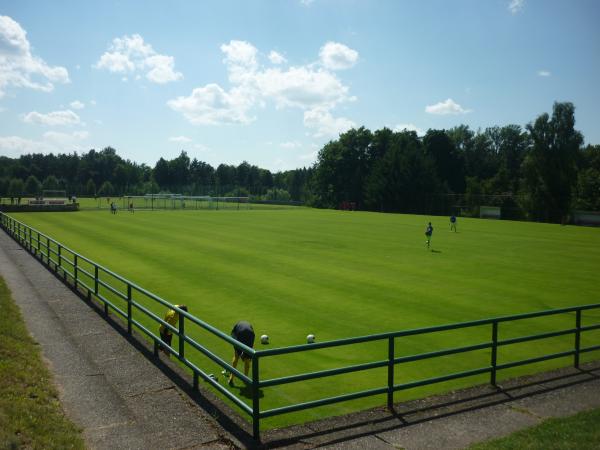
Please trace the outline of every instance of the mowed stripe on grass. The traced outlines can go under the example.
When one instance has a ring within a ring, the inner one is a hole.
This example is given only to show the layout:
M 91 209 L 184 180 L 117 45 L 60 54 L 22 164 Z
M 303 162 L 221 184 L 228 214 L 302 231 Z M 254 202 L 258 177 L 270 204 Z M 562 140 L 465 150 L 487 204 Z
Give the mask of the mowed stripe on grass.
M 20 214 L 18 218 L 171 302 L 190 306 L 191 313 L 227 332 L 239 318 L 253 322 L 257 335 L 268 333 L 272 347 L 303 343 L 307 333 L 315 333 L 319 341 L 597 302 L 597 274 L 600 267 L 600 230 L 591 228 L 459 218 L 457 234 L 449 231 L 448 218 L 305 209 L 290 210 L 190 211 L 120 211 L 116 216 L 102 210 L 73 213 Z M 264 360 L 261 367 L 264 376 L 279 376 L 387 358 L 387 346 L 383 343 Z M 376 370 L 329 379 L 266 389 L 263 406 L 267 407 L 385 385 L 385 370 Z M 473 344 L 489 340 L 490 327 L 399 340 L 397 356 L 458 345 Z M 396 368 L 400 382 L 489 364 L 489 353 L 485 351 Z M 574 339 L 570 337 L 504 349 L 499 356 L 514 359 L 568 348 Z M 563 316 L 501 327 L 501 337 L 535 333 L 549 322 L 570 329 L 575 319 Z M 289 420 L 304 420 L 382 403 L 381 397 L 305 412 Z M 397 395 L 406 398 L 477 382 L 486 382 L 482 376 Z M 433 252 L 425 250 L 424 229 L 429 219 L 434 223 Z M 569 363 L 563 360 L 512 370 L 508 375 Z M 224 358 L 229 358 L 230 349 L 199 333 L 197 338 L 213 344 Z M 289 421 L 277 417 L 270 422 L 276 426 Z

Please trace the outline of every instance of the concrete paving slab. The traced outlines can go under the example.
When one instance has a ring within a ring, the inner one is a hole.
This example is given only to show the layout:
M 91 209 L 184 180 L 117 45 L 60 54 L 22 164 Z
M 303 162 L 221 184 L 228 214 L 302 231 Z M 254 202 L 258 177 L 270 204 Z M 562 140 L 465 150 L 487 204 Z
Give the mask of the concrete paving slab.
M 94 428 L 86 428 L 84 431 L 84 438 L 89 447 L 95 449 L 103 448 L 110 449 L 129 449 L 134 450 L 144 448 L 152 448 L 151 444 L 140 431 L 131 427 L 130 424 L 115 424 L 117 425 Z
M 586 382 L 570 386 L 567 388 L 554 390 L 532 397 L 528 397 L 517 400 L 512 404 L 516 408 L 522 408 L 542 418 L 561 417 L 573 415 L 581 411 L 600 408 L 600 379 L 592 381 Z
M 388 450 L 397 449 L 398 447 L 385 442 L 376 436 L 368 436 L 348 441 L 343 441 L 329 445 L 326 445 L 320 448 L 331 450 Z

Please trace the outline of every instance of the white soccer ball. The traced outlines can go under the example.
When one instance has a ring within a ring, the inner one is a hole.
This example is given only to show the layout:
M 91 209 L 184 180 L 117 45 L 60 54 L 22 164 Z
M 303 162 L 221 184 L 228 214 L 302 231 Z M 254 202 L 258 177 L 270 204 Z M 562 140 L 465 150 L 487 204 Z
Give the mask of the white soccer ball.
M 261 339 L 261 343 L 264 345 L 269 344 L 269 336 L 265 334 L 263 334 L 260 339 Z
M 315 338 L 314 334 L 308 334 L 307 337 L 307 343 L 311 344 L 315 342 Z

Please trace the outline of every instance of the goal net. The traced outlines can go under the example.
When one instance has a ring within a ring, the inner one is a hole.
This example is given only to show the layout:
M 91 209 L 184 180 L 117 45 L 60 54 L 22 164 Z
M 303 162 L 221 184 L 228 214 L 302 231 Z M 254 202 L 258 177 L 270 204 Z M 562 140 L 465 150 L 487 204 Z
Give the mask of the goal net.
M 501 219 L 501 207 L 491 206 L 480 206 L 480 218 L 497 219 Z

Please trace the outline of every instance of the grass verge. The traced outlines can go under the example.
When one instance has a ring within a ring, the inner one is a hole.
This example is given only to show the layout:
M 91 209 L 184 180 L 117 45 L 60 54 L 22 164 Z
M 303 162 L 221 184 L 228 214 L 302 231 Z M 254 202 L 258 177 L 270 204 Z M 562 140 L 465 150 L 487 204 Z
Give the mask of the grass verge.
M 0 353 L 0 449 L 30 448 L 35 449 L 83 449 L 84 445 L 80 430 L 64 416 L 58 398 L 56 389 L 52 384 L 51 376 L 41 357 L 39 347 L 28 333 L 19 310 L 16 306 L 4 281 L 0 277 Z
M 502 450 L 506 449 L 555 450 L 577 450 L 596 449 L 600 448 L 600 408 L 589 411 L 582 412 L 568 418 L 550 419 L 534 427 L 522 430 L 504 438 L 489 441 L 472 446 L 469 450 Z

